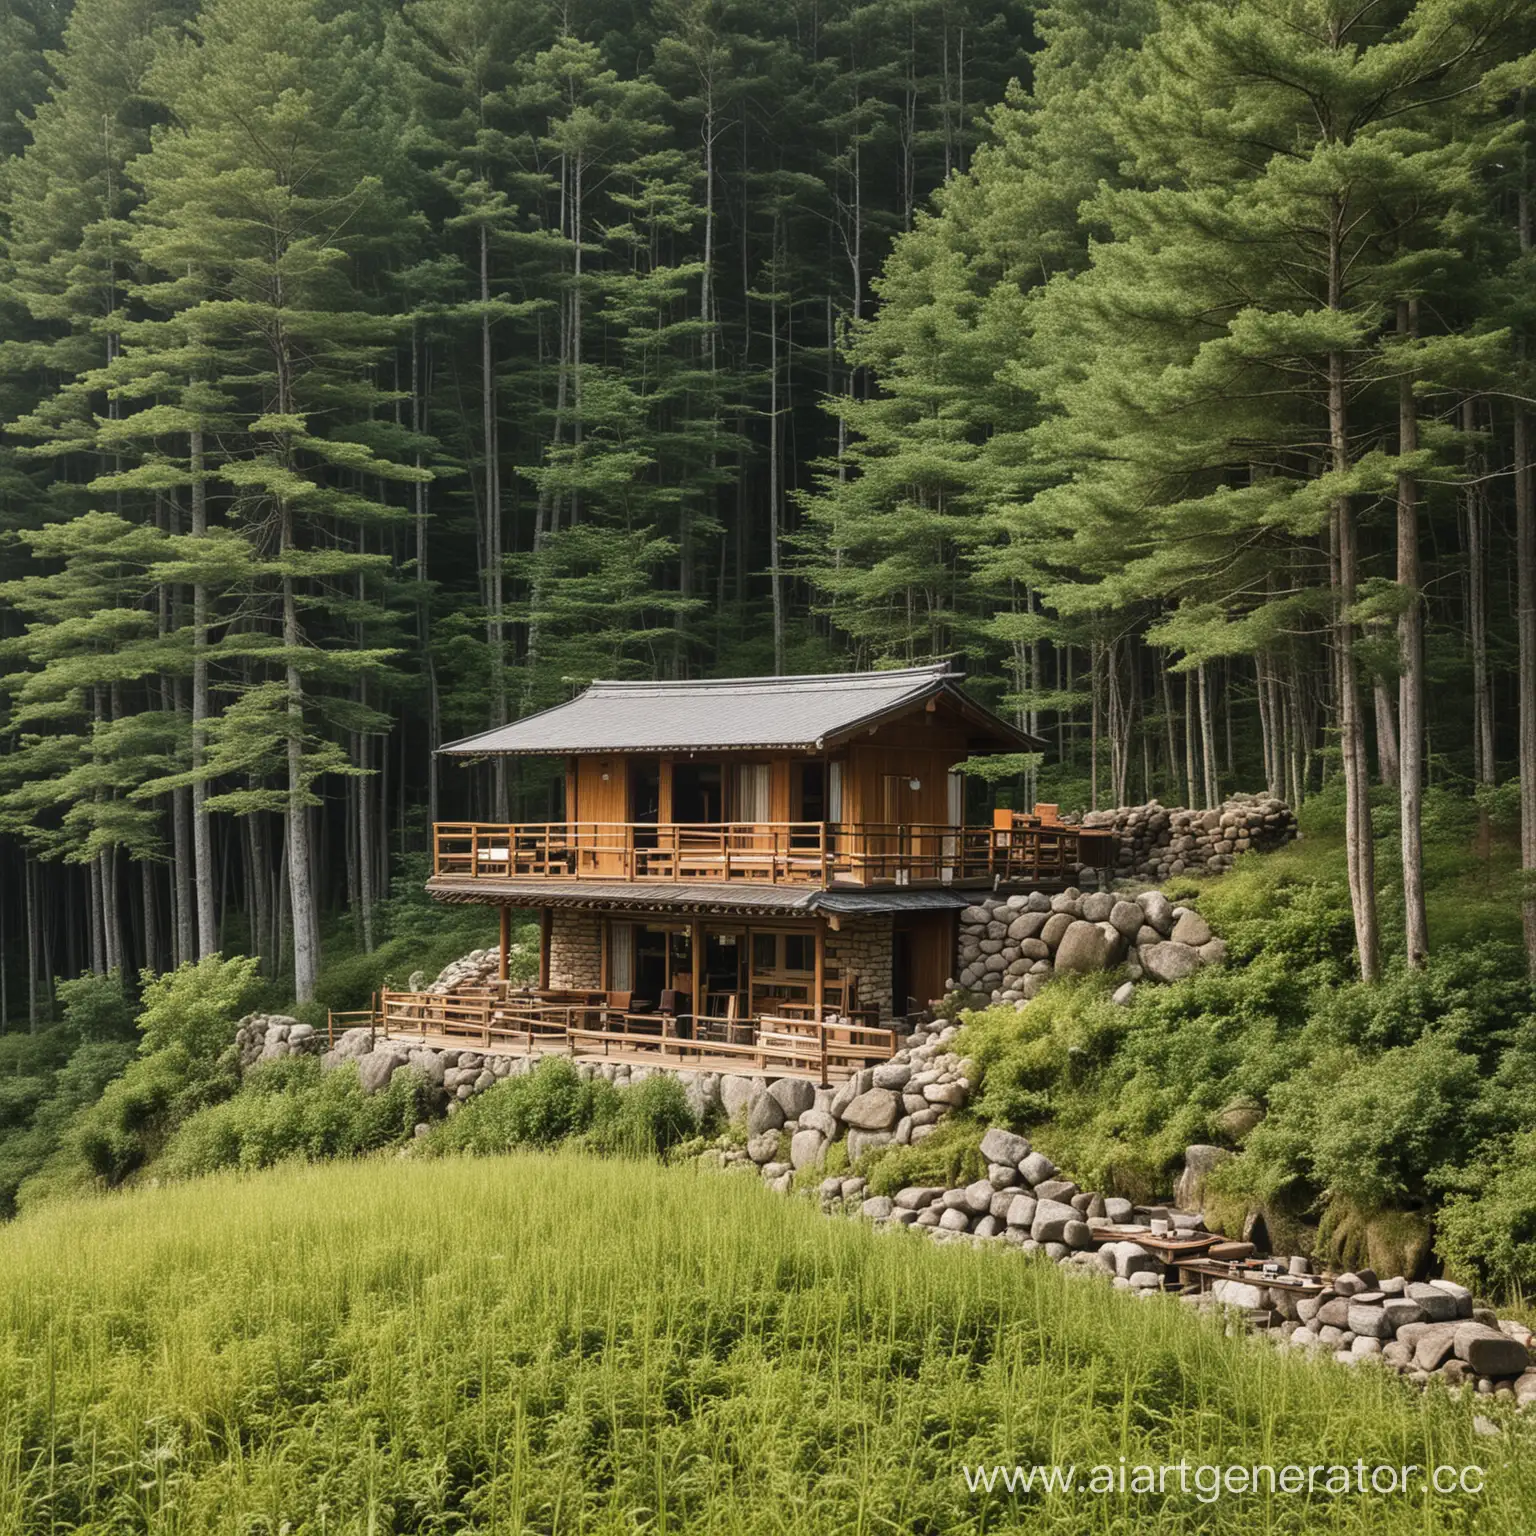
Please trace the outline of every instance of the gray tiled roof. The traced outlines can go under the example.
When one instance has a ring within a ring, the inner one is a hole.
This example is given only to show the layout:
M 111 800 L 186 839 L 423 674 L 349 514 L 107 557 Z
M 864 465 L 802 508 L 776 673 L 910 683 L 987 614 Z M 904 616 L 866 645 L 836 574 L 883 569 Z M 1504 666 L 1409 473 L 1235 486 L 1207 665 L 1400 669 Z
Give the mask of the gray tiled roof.
M 637 682 L 596 681 L 571 702 L 444 746 L 443 753 L 463 756 L 726 750 L 735 749 L 817 750 L 885 716 L 897 714 L 944 693 L 989 736 L 994 749 L 1039 750 L 1040 744 L 965 697 L 958 688 L 960 677 L 941 664 L 899 670 L 797 677 Z

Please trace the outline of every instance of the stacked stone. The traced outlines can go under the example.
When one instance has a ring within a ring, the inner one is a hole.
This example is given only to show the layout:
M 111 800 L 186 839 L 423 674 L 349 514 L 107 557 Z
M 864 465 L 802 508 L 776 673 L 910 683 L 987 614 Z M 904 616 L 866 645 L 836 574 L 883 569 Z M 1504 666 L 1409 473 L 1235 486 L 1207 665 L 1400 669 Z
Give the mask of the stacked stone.
M 1157 802 L 1085 814 L 1081 823 L 1085 829 L 1114 830 L 1119 838 L 1115 878 L 1162 881 L 1184 873 L 1218 873 L 1230 868 L 1236 855 L 1252 850 L 1269 852 L 1296 837 L 1297 825 L 1294 813 L 1282 800 L 1270 795 L 1236 795 L 1214 810 L 1169 809 Z M 1084 879 L 1095 873 L 1085 869 Z
M 1024 1005 L 1057 972 L 1104 971 L 1124 963 L 1128 984 L 1115 993 L 1117 1001 L 1128 1002 L 1136 980 L 1173 981 L 1226 958 L 1226 945 L 1192 907 L 1172 905 L 1160 891 L 1144 891 L 1132 897 L 1099 892 L 1085 894 L 1075 888 L 1049 897 L 1042 893 L 984 898 L 960 913 L 959 976 L 949 984 L 965 993 L 981 994 L 993 1004 Z
M 409 990 L 421 990 L 434 995 L 444 995 L 458 991 L 482 987 L 496 980 L 499 972 L 499 949 L 489 948 L 474 950 L 447 965 L 432 982 L 423 987 L 412 985 Z M 418 973 L 411 978 L 414 983 L 418 978 Z
M 325 1043 L 311 1025 L 301 1023 L 288 1016 L 253 1013 L 241 1020 L 237 1026 L 234 1041 L 242 1073 L 259 1064 L 298 1055 L 318 1054 Z
M 959 1188 L 915 1186 L 902 1189 L 894 1197 L 878 1196 L 863 1200 L 860 1213 L 876 1222 L 922 1228 L 938 1239 L 994 1239 L 1063 1264 L 1104 1273 L 1120 1288 L 1135 1291 L 1160 1291 L 1166 1277 L 1163 1263 L 1142 1246 L 1130 1241 L 1099 1243 L 1095 1230 L 1155 1212 L 1139 1211 L 1129 1200 L 1082 1190 L 1022 1136 L 994 1126 L 983 1136 L 980 1149 L 987 1162 L 987 1176 Z M 1177 1230 L 1200 1230 L 1200 1218 L 1164 1211 Z M 847 1192 L 831 1188 L 839 1181 L 829 1180 L 821 1189 L 825 1201 L 846 1200 Z
M 867 918 L 844 918 L 838 931 L 828 933 L 826 939 L 827 964 L 856 981 L 858 1001 L 861 1007 L 878 1007 L 882 1019 L 897 1011 L 892 991 L 892 918 L 888 915 Z M 903 1012 L 906 1000 L 900 999 Z
M 891 1060 L 856 1073 L 839 1086 L 819 1088 L 800 1078 L 761 1079 L 727 1074 L 720 1077 L 721 1109 L 731 1119 L 744 1114 L 748 1138 L 745 1149 L 727 1149 L 715 1156 L 724 1165 L 755 1166 L 772 1189 L 787 1191 L 797 1170 L 823 1166 L 829 1146 L 844 1139 L 851 1163 L 876 1146 L 918 1144 L 931 1134 L 946 1114 L 966 1104 L 977 1076 L 977 1066 L 948 1049 L 958 1032 L 956 1024 L 919 1024 Z M 829 1181 L 850 1184 L 849 1195 L 865 1187 L 861 1178 Z
M 549 939 L 549 986 L 559 989 L 591 989 L 602 972 L 602 934 L 600 918 L 590 911 L 556 909 L 551 912 Z

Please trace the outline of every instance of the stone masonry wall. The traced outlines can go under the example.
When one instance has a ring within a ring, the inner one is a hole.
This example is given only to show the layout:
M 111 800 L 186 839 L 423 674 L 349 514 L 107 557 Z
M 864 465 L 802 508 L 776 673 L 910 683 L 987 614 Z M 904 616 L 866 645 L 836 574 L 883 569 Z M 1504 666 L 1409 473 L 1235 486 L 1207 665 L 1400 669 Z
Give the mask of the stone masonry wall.
M 857 1001 L 860 1007 L 877 1007 L 883 1020 L 891 1017 L 893 1009 L 892 976 L 892 918 L 888 915 L 857 919 L 844 919 L 838 932 L 827 931 L 826 954 L 829 968 L 834 965 L 857 979 Z
M 601 975 L 601 929 L 599 917 L 589 911 L 557 909 L 551 911 L 549 985 L 555 989 L 596 989 Z
M 1250 850 L 1269 851 L 1295 838 L 1298 826 L 1293 811 L 1280 799 L 1267 795 L 1237 795 L 1212 810 L 1169 809 L 1154 801 L 1144 805 L 1087 813 L 1080 824 L 1086 829 L 1113 829 L 1120 837 L 1113 878 L 1161 881 L 1185 873 L 1218 873 L 1230 868 L 1236 855 Z

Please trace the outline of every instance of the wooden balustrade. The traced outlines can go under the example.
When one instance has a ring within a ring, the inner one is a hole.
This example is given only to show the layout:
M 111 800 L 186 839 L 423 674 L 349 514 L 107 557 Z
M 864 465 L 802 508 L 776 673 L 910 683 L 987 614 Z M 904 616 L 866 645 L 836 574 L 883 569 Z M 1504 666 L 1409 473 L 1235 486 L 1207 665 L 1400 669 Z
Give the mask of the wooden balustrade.
M 498 986 L 443 994 L 387 991 L 380 994 L 377 1012 L 366 1016 L 381 1038 L 411 1038 L 521 1053 L 560 1052 L 583 1058 L 623 1057 L 641 1063 L 805 1075 L 825 1084 L 893 1056 L 899 1045 L 896 1030 L 836 1017 L 824 1020 L 767 1015 L 750 1019 L 631 1012 L 611 1005 L 597 992 L 584 999 L 545 995 L 521 995 Z
M 557 822 L 516 824 L 439 823 L 434 826 L 434 873 L 437 877 L 508 880 L 573 880 L 884 885 L 1070 881 L 1081 862 L 1102 863 L 1106 835 L 1061 825 L 1018 825 L 1005 828 L 922 823 L 735 822 L 714 824 Z

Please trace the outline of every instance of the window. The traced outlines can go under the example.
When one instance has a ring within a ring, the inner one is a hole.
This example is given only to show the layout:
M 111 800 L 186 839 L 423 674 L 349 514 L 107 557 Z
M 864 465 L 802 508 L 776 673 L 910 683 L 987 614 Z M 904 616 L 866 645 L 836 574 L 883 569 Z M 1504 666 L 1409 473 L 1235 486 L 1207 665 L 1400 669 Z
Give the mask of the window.
M 760 932 L 754 932 L 752 944 L 752 966 L 754 974 L 761 976 L 786 975 L 812 975 L 815 967 L 815 939 L 813 934 Z
M 815 945 L 813 936 L 802 934 L 785 934 L 783 938 L 783 967 L 784 972 L 810 974 L 814 972 L 815 962 Z

